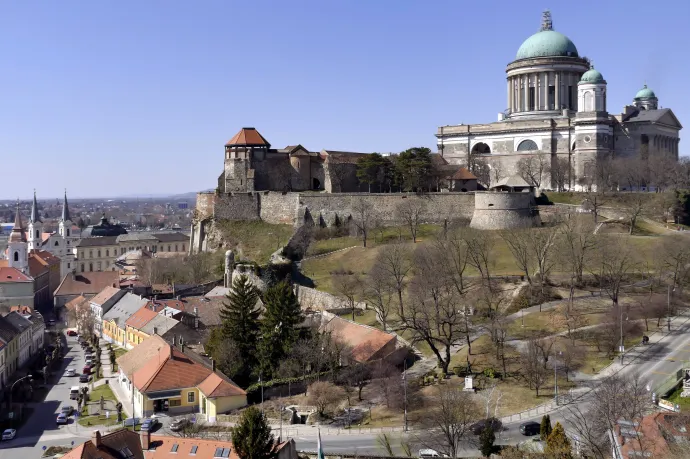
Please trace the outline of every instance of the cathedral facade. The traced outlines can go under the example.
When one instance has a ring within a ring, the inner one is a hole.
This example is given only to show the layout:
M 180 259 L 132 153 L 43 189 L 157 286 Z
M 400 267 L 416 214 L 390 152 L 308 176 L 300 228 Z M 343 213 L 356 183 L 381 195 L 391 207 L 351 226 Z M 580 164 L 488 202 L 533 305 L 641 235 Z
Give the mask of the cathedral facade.
M 519 159 L 533 157 L 547 164 L 546 171 L 567 161 L 571 175 L 568 180 L 570 189 L 582 189 L 592 184 L 596 160 L 606 157 L 619 158 L 640 155 L 651 157 L 666 155 L 677 160 L 681 125 L 670 108 L 660 108 L 656 93 L 645 84 L 620 114 L 609 114 L 607 103 L 607 82 L 601 73 L 591 65 L 588 59 L 580 55 L 575 45 L 569 38 L 553 29 L 550 12 L 543 13 L 541 29 L 522 43 L 515 58 L 506 68 L 507 98 L 507 109 L 499 113 L 497 122 L 482 124 L 440 126 L 436 134 L 439 153 L 451 164 L 472 165 L 473 158 L 479 158 L 492 168 L 491 182 L 516 174 Z M 544 177 L 542 188 L 555 187 L 549 177 Z

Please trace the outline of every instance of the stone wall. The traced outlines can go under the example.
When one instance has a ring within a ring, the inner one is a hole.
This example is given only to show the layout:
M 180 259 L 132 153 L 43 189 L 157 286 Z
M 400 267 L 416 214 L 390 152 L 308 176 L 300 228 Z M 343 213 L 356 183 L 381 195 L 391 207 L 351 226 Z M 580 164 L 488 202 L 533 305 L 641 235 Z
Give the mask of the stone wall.
M 287 193 L 273 192 L 259 192 L 259 213 L 260 219 L 268 223 L 275 224 L 295 224 L 297 216 L 298 205 L 300 193 L 286 192 Z
M 308 287 L 296 284 L 294 287 L 295 293 L 303 310 L 320 311 L 330 311 L 334 313 L 351 310 L 346 300 L 325 292 Z M 356 308 L 366 310 L 366 304 L 362 302 L 357 302 Z
M 486 192 L 476 192 L 474 213 L 470 226 L 477 229 L 488 230 L 499 230 L 504 229 L 527 228 L 541 226 L 539 212 L 534 204 L 534 196 L 530 193 Z

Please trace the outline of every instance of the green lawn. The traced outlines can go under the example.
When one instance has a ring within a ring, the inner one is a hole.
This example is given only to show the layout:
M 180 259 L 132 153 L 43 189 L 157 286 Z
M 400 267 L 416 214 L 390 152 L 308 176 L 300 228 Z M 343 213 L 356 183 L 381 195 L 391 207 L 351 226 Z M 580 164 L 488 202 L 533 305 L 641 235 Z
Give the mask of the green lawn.
M 669 401 L 680 406 L 681 412 L 686 412 L 686 413 L 690 411 L 690 398 L 688 397 L 684 398 L 680 396 L 683 390 L 682 386 L 674 391 L 668 398 Z
M 358 309 L 355 313 L 355 322 L 361 324 L 370 326 L 381 329 L 382 328 L 381 324 L 377 321 L 376 316 L 376 312 L 373 310 L 367 310 L 363 311 Z M 339 316 L 352 321 L 352 313 L 350 312 L 340 314 Z
M 103 425 L 108 426 L 117 424 L 117 414 L 114 410 L 110 412 L 110 417 L 106 419 L 105 412 L 97 415 L 87 415 L 88 411 L 87 406 L 82 406 L 82 415 L 78 421 L 81 426 Z M 98 403 L 102 395 L 107 402 L 109 400 L 115 402 L 117 401 L 109 385 L 104 384 L 93 389 L 89 394 L 89 404 L 98 404 Z

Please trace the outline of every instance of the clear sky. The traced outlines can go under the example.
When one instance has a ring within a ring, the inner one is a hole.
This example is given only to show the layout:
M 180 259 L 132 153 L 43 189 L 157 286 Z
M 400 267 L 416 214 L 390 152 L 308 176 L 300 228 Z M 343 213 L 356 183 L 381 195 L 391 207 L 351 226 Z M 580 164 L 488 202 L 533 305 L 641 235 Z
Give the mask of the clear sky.
M 437 125 L 492 122 L 506 106 L 505 68 L 524 39 L 538 30 L 542 9 L 551 8 L 555 28 L 575 42 L 580 54 L 591 58 L 608 82 L 608 110 L 618 114 L 645 82 L 655 91 L 662 107 L 671 107 L 681 122 L 690 128 L 689 53 L 690 1 L 545 1 L 325 0 L 304 1 L 160 0 L 26 0 L 0 2 L 0 116 L 1 198 L 28 197 L 35 186 L 41 198 L 57 197 L 65 186 L 74 197 L 178 193 L 213 188 L 222 168 L 223 144 L 243 126 L 254 126 L 276 147 L 299 143 L 310 149 L 394 152 L 413 146 L 434 147 Z M 680 154 L 689 154 L 686 141 L 681 141 Z

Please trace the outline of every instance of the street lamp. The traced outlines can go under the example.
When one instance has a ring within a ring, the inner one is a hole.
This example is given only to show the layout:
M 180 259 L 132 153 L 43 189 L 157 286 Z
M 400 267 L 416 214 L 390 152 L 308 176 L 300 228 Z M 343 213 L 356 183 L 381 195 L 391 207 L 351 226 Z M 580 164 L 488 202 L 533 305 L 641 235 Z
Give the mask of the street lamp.
M 557 359 L 555 355 L 554 357 L 554 396 L 556 405 L 557 407 L 559 403 L 558 400 L 558 395 L 557 374 Z M 562 355 L 562 352 L 558 352 L 557 355 Z
M 29 374 L 28 375 L 19 379 L 12 384 L 10 391 L 10 409 L 12 413 L 13 411 L 13 390 L 15 385 L 21 381 L 28 378 L 31 379 L 33 375 Z M 14 415 L 13 418 L 11 419 L 14 419 Z
M 404 432 L 407 432 L 408 428 L 407 409 L 407 393 L 406 372 L 406 360 L 404 360 L 404 369 L 403 376 L 404 394 Z

